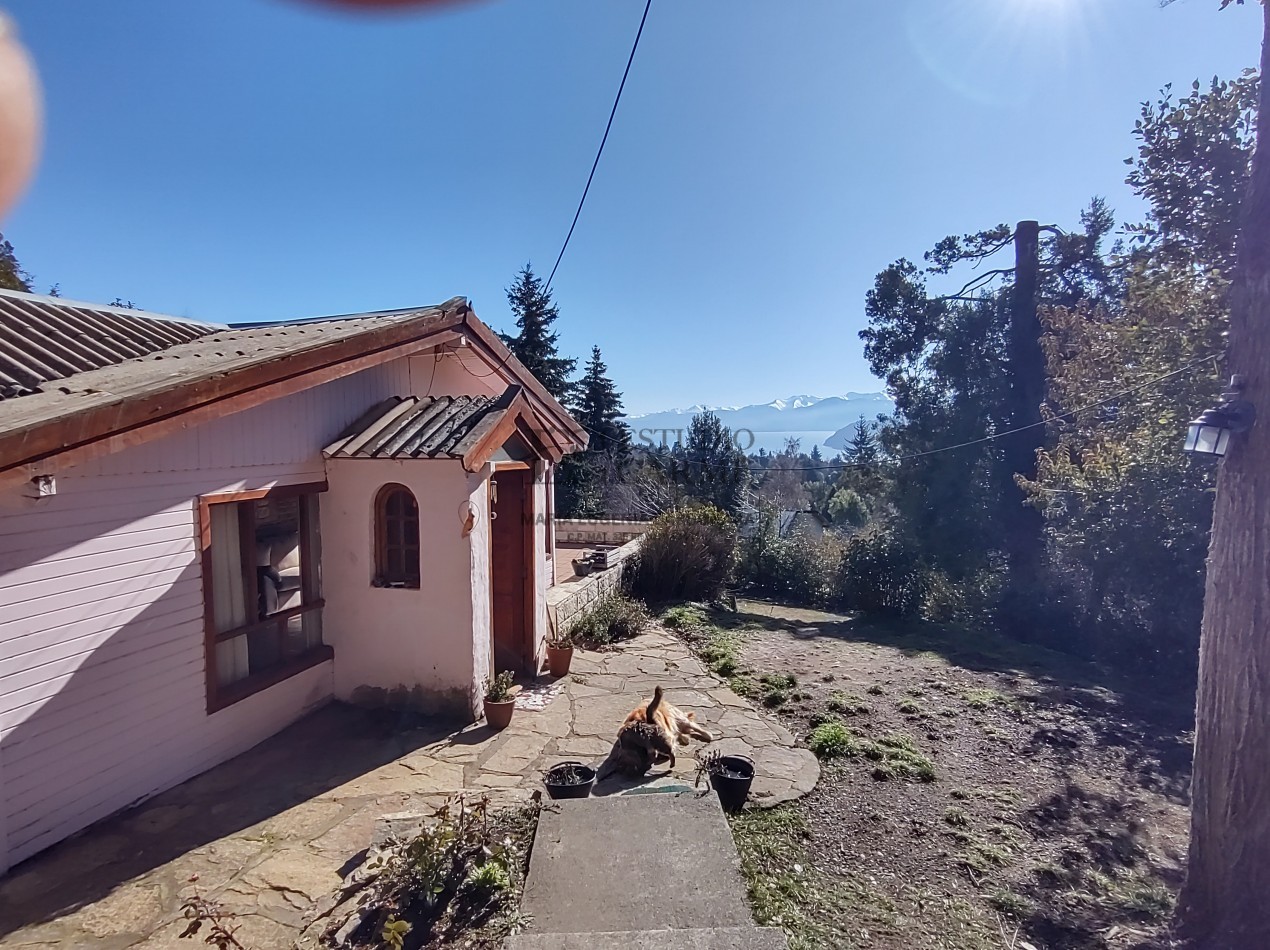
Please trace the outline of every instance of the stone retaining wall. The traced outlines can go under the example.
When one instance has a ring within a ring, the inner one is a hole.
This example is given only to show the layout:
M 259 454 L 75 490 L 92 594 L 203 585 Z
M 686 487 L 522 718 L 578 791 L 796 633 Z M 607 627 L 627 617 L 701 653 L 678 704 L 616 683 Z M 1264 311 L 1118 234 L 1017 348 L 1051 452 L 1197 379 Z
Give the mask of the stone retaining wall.
M 620 589 L 631 556 L 638 551 L 641 542 L 638 537 L 620 546 L 609 554 L 611 566 L 605 570 L 596 572 L 584 578 L 577 578 L 556 584 L 547 592 L 547 603 L 552 628 L 558 633 L 566 633 L 602 598 Z M 568 550 L 557 550 L 556 557 L 568 556 Z
M 643 535 L 651 522 L 639 521 L 588 519 L 555 519 L 555 539 L 557 543 L 586 544 L 624 544 Z

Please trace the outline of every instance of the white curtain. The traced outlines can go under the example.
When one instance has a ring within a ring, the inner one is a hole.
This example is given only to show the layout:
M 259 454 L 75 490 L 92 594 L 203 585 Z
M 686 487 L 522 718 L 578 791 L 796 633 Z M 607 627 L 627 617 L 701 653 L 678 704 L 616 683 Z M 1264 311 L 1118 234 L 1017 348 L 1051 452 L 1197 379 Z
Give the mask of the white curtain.
M 244 626 L 248 621 L 246 594 L 243 581 L 238 513 L 237 504 L 210 505 L 212 566 L 213 616 L 216 631 L 221 632 Z M 249 673 L 247 637 L 242 636 L 217 643 L 216 660 L 219 685 L 224 686 L 245 678 Z

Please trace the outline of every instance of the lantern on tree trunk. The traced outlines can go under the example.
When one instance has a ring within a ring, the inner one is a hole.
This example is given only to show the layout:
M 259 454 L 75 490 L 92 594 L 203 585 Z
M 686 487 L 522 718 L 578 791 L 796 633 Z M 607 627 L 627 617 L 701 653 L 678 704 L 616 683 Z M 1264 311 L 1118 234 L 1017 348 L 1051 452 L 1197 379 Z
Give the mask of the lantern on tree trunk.
M 1242 378 L 1234 375 L 1231 380 L 1229 391 L 1223 394 L 1223 404 L 1206 410 L 1189 424 L 1184 450 L 1190 453 L 1223 457 L 1226 453 L 1232 434 L 1248 431 L 1255 420 L 1255 407 L 1249 402 L 1241 398 L 1244 386 Z

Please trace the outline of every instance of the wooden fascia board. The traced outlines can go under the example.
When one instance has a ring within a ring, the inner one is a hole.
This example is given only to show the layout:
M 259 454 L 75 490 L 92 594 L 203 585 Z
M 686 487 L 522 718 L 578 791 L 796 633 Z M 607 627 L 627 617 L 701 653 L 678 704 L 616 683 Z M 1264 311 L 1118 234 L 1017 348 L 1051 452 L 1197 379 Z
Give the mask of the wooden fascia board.
M 507 408 L 500 412 L 496 423 L 477 438 L 474 445 L 462 454 L 463 467 L 470 472 L 477 472 L 504 443 L 514 434 L 521 434 L 540 456 L 557 463 L 562 456 L 558 448 L 548 444 L 541 438 L 535 425 L 532 407 L 522 392 L 518 393 Z
M 439 320 L 423 331 L 411 321 L 301 352 L 226 375 L 197 380 L 189 384 L 45 423 L 0 437 L 0 486 L 26 480 L 34 474 L 30 467 L 56 458 L 59 466 L 74 465 L 167 435 L 183 428 L 280 398 L 459 338 L 462 312 Z
M 491 358 L 496 369 L 502 368 L 513 378 L 508 381 L 522 385 L 534 398 L 546 414 L 552 417 L 559 427 L 564 439 L 557 438 L 553 432 L 552 439 L 566 451 L 577 451 L 585 448 L 588 442 L 588 434 L 563 407 L 508 349 L 493 331 L 469 309 L 464 316 L 465 327 Z

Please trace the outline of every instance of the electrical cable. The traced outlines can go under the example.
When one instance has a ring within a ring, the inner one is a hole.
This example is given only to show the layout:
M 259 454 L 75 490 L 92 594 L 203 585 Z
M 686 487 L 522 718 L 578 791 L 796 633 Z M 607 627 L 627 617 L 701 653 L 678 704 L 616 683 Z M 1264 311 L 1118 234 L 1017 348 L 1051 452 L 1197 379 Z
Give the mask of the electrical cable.
M 1209 355 L 1168 373 L 1155 377 L 1098 401 L 1051 416 L 1047 419 L 995 433 L 979 438 L 884 460 L 889 464 L 896 464 L 987 443 L 1091 411 L 1185 373 L 1201 365 L 1221 359 L 1219 355 Z M 817 466 L 806 466 L 775 469 L 749 468 L 753 474 L 769 471 L 794 472 L 810 472 L 840 470 L 867 467 L 876 463 L 846 462 L 827 462 Z M 709 461 L 681 457 L 648 449 L 641 449 L 644 454 L 665 459 L 678 464 L 694 464 L 709 465 Z M 578 423 L 587 432 L 616 443 L 611 437 Z
M 544 292 L 550 289 L 552 282 L 576 227 L 604 149 L 640 40 L 651 5 L 651 0 L 647 0 L 639 26 L 608 120 L 605 130 L 574 217 L 556 261 L 544 286 Z

